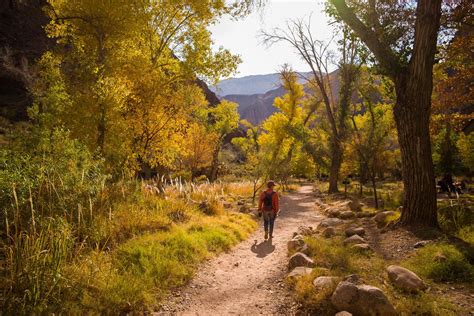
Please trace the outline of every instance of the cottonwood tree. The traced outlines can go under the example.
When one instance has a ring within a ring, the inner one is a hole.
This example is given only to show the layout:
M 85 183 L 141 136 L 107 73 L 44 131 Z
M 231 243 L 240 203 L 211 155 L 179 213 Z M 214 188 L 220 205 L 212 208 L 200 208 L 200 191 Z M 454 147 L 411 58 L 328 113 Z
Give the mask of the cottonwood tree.
M 343 36 L 340 41 L 341 57 L 338 74 L 341 81 L 341 87 L 339 91 L 339 100 L 337 101 L 333 94 L 334 89 L 332 83 L 335 79 L 331 77 L 329 68 L 335 56 L 330 49 L 330 42 L 325 42 L 315 38 L 311 29 L 311 17 L 307 23 L 303 19 L 287 21 L 286 28 L 277 28 L 270 32 L 261 32 L 264 43 L 271 45 L 277 42 L 285 42 L 290 44 L 307 64 L 311 71 L 311 77 L 308 82 L 319 91 L 321 98 L 326 110 L 326 114 L 330 129 L 330 160 L 329 193 L 338 193 L 338 181 L 343 155 L 343 144 L 346 133 L 346 124 L 348 109 L 360 66 L 359 52 L 359 45 L 356 38 L 345 29 L 343 31 Z
M 379 208 L 377 189 L 376 183 L 377 177 L 388 163 L 387 153 L 394 149 L 392 139 L 394 128 L 393 118 L 390 112 L 390 104 L 379 103 L 375 100 L 380 99 L 380 94 L 372 79 L 359 87 L 359 92 L 362 100 L 361 104 L 354 104 L 353 113 L 351 117 L 352 125 L 352 141 L 350 145 L 356 153 L 357 160 L 360 167 L 359 172 L 361 179 L 361 189 L 364 175 L 368 176 L 371 182 L 375 206 L 376 209 Z
M 224 140 L 226 136 L 237 128 L 240 118 L 237 108 L 238 104 L 224 100 L 218 105 L 218 106 L 209 110 L 209 116 L 211 121 L 208 129 L 216 135 L 215 140 L 211 166 L 210 168 L 209 179 L 212 182 L 217 179 L 219 163 L 219 155 Z
M 59 66 L 65 78 L 67 92 L 71 98 L 69 108 L 64 111 L 63 122 L 71 131 L 71 135 L 89 146 L 91 150 L 106 158 L 107 164 L 121 172 L 123 168 L 135 170 L 144 164 L 150 167 L 171 168 L 182 149 L 179 145 L 193 120 L 193 112 L 196 107 L 207 107 L 207 103 L 196 85 L 198 76 L 210 82 L 231 74 L 236 68 L 239 58 L 222 49 L 214 53 L 208 27 L 224 14 L 232 10 L 223 0 L 203 1 L 192 0 L 174 1 L 169 0 L 129 1 L 125 4 L 118 0 L 97 2 L 92 0 L 51 0 L 47 8 L 52 20 L 47 29 L 49 35 L 57 40 L 59 44 L 54 54 L 60 58 Z
M 303 165 L 302 159 L 306 157 L 306 163 L 312 163 L 303 149 L 304 128 L 310 122 L 318 103 L 306 95 L 303 86 L 298 83 L 298 78 L 296 73 L 285 67 L 281 73 L 282 86 L 288 91 L 285 95 L 274 100 L 274 106 L 280 110 L 268 118 L 258 127 L 245 122 L 247 129 L 247 137 L 234 139 L 233 143 L 239 147 L 246 156 L 248 169 L 252 171 L 252 178 L 254 182 L 254 197 L 269 178 L 274 178 L 284 184 L 293 171 L 312 170 Z
M 397 1 L 389 2 L 372 0 L 368 1 L 356 1 L 354 7 L 349 7 L 345 0 L 329 0 L 335 7 L 338 17 L 352 29 L 368 47 L 375 57 L 382 72 L 394 81 L 397 98 L 394 108 L 394 116 L 397 127 L 402 161 L 402 169 L 404 188 L 403 209 L 400 221 L 401 225 L 423 225 L 437 227 L 437 210 L 435 181 L 429 130 L 431 103 L 433 67 L 435 60 L 436 47 L 441 15 L 441 0 L 418 0 L 415 9 L 413 13 L 414 3 L 410 1 Z

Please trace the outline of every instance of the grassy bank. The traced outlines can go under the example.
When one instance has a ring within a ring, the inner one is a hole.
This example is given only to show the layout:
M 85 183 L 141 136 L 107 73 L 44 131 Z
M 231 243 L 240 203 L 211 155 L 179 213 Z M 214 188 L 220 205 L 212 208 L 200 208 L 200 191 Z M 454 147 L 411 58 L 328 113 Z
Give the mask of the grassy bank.
M 164 195 L 156 195 L 139 183 L 123 183 L 100 193 L 100 199 L 88 208 L 80 208 L 62 216 L 32 217 L 27 228 L 18 227 L 21 222 L 7 223 L 6 238 L 1 238 L 4 257 L 1 277 L 3 313 L 34 313 L 111 313 L 152 311 L 158 308 L 160 302 L 169 290 L 185 283 L 191 278 L 199 263 L 229 248 L 247 237 L 257 226 L 251 216 L 236 212 L 237 205 L 233 203 L 224 208 L 223 204 L 238 201 L 250 196 L 251 187 L 246 184 L 203 184 L 198 186 L 177 184 L 168 186 Z
M 295 290 L 297 300 L 303 305 L 306 312 L 321 315 L 333 315 L 337 312 L 330 303 L 330 299 L 335 287 L 321 291 L 315 289 L 312 282 L 317 276 L 335 276 L 341 279 L 351 274 L 356 274 L 360 276 L 364 283 L 378 287 L 385 293 L 400 315 L 457 315 L 467 311 L 463 310 L 451 303 L 447 297 L 436 292 L 433 288 L 436 288 L 441 276 L 448 277 L 450 282 L 461 282 L 458 278 L 461 272 L 457 270 L 458 274 L 451 275 L 446 272 L 454 266 L 467 270 L 462 273 L 469 274 L 470 279 L 461 280 L 468 284 L 472 278 L 472 267 L 459 252 L 447 251 L 442 254 L 447 257 L 446 261 L 437 262 L 432 259 L 439 249 L 451 248 L 445 244 L 435 245 L 429 248 L 423 249 L 405 262 L 395 262 L 391 260 L 386 260 L 376 254 L 361 252 L 342 244 L 343 237 L 339 236 L 329 239 L 318 236 L 314 237 L 307 237 L 306 241 L 309 247 L 309 253 L 317 265 L 310 276 L 298 278 L 292 284 Z M 406 293 L 396 288 L 388 281 L 386 269 L 390 264 L 398 264 L 411 268 L 423 278 L 433 290 L 414 294 Z M 431 262 L 426 260 L 427 254 L 431 255 Z

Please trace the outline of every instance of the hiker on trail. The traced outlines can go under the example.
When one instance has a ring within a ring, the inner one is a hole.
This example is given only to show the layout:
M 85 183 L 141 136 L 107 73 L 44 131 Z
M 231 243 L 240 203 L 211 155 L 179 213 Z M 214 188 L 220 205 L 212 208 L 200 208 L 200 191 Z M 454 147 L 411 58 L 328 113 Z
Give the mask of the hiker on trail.
M 259 199 L 258 212 L 261 217 L 263 213 L 265 235 L 264 238 L 267 239 L 269 234 L 270 240 L 273 236 L 274 222 L 279 210 L 279 198 L 278 193 L 273 190 L 275 182 L 271 180 L 267 184 L 267 189 L 261 193 Z

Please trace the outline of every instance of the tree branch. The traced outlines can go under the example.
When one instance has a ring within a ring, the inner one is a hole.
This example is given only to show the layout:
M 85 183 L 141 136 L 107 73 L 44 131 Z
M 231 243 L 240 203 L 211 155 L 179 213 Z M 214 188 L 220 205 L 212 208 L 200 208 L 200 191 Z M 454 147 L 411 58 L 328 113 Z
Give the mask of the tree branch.
M 395 53 L 387 44 L 382 42 L 374 31 L 368 27 L 357 17 L 352 8 L 349 8 L 344 0 L 329 0 L 335 7 L 341 19 L 354 30 L 354 31 L 373 53 L 386 73 L 393 79 L 397 77 L 400 73 L 405 70 Z

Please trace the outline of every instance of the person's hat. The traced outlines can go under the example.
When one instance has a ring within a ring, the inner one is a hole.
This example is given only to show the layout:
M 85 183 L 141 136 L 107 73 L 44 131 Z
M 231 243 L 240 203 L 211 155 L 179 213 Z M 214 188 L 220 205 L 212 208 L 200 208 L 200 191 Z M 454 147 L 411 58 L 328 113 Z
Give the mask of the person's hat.
M 275 186 L 275 181 L 271 180 L 267 182 L 267 187 L 271 187 Z

